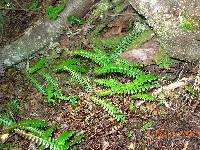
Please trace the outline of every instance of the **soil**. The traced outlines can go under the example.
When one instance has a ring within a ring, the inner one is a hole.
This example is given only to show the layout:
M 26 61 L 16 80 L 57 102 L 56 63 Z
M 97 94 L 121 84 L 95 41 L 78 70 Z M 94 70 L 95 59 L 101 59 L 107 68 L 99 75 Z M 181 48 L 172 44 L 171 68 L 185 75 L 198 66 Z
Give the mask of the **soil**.
M 64 74 L 54 75 L 65 94 L 71 93 L 79 96 L 78 105 L 74 110 L 69 103 L 61 102 L 54 106 L 46 102 L 46 97 L 42 96 L 32 85 L 26 77 L 25 69 L 9 68 L 0 81 L 0 105 L 4 104 L 13 98 L 17 98 L 20 102 L 20 111 L 15 120 L 21 120 L 27 118 L 35 118 L 45 120 L 50 124 L 58 124 L 62 127 L 55 132 L 55 136 L 62 132 L 69 130 L 77 132 L 84 132 L 86 136 L 83 141 L 71 148 L 74 150 L 138 150 L 146 149 L 151 150 L 171 149 L 176 150 L 195 150 L 200 149 L 200 104 L 199 95 L 195 95 L 183 89 L 184 87 L 179 88 L 172 92 L 171 96 L 164 98 L 170 106 L 168 107 L 157 102 L 143 102 L 139 100 L 135 101 L 136 106 L 132 111 L 130 108 L 130 103 L 134 102 L 129 95 L 116 95 L 107 97 L 107 99 L 124 112 L 127 121 L 125 124 L 121 124 L 113 119 L 107 112 L 100 107 L 87 100 L 87 93 L 81 88 L 75 85 L 71 86 L 67 86 L 68 75 Z M 172 66 L 168 69 L 164 69 L 154 64 L 144 67 L 143 71 L 158 76 L 161 87 L 179 80 L 184 77 L 196 76 L 199 68 L 195 65 L 184 62 L 180 62 Z M 62 49 L 56 54 L 54 49 L 46 48 L 43 54 L 38 54 L 37 57 L 30 61 L 30 65 L 34 65 L 42 55 L 53 57 L 52 60 L 57 60 L 61 61 L 65 59 L 66 49 L 72 50 L 81 48 L 86 49 L 91 48 L 88 40 L 84 33 L 81 32 L 76 35 L 69 37 L 66 33 L 61 37 L 57 48 Z M 8 33 L 5 37 L 6 43 L 14 40 L 22 34 L 24 30 L 35 22 L 39 18 L 44 14 L 40 12 L 33 12 L 26 14 L 26 12 L 19 12 L 12 17 L 12 11 L 7 13 L 10 17 L 8 21 L 11 22 L 5 29 Z M 28 150 L 34 143 L 15 134 L 6 141 L 15 144 L 15 149 Z M 127 34 L 128 29 L 124 29 L 127 22 L 123 23 L 121 22 L 122 28 L 120 24 L 107 26 L 102 34 L 113 36 L 117 36 L 122 34 Z M 113 76 L 124 82 L 131 79 L 114 74 Z M 77 31 L 80 27 L 73 24 L 68 27 L 73 31 Z M 21 18 L 18 24 L 14 23 L 16 18 Z M 150 128 L 142 129 L 149 123 L 151 124 Z M 127 21 L 125 18 L 120 15 L 123 21 Z M 194 85 L 195 79 L 191 82 L 190 85 Z M 14 33 L 12 29 L 17 29 Z M 94 24 L 97 25 L 98 21 Z

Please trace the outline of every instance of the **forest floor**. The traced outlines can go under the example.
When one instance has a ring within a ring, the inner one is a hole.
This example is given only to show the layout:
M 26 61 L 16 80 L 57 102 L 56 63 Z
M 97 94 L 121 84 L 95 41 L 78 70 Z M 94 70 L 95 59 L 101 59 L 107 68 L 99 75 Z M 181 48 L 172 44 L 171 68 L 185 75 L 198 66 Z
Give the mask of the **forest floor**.
M 70 85 L 69 80 L 69 74 L 53 74 L 63 92 L 79 96 L 77 108 L 73 108 L 68 102 L 61 102 L 54 106 L 46 102 L 46 97 L 41 95 L 33 86 L 27 78 L 25 69 L 21 69 L 13 68 L 7 69 L 0 81 L 0 106 L 4 106 L 10 99 L 18 99 L 20 102 L 20 111 L 15 120 L 21 120 L 27 118 L 35 118 L 45 120 L 51 125 L 57 124 L 62 126 L 55 132 L 55 136 L 60 133 L 67 130 L 78 132 L 84 132 L 86 136 L 82 141 L 70 149 L 79 150 L 79 149 L 88 150 L 164 150 L 168 149 L 179 150 L 195 150 L 200 149 L 200 100 L 197 88 L 198 66 L 190 63 L 178 61 L 167 68 L 161 67 L 154 62 L 142 68 L 145 73 L 153 74 L 158 77 L 160 85 L 149 91 L 150 93 L 161 87 L 175 83 L 175 86 L 183 78 L 188 79 L 194 77 L 188 83 L 173 90 L 164 98 L 165 104 L 157 102 L 148 102 L 136 99 L 134 101 L 129 94 L 108 96 L 107 100 L 122 110 L 125 116 L 126 120 L 125 124 L 120 123 L 115 120 L 102 108 L 87 100 L 87 92 L 83 89 L 76 85 Z M 40 58 L 45 56 L 55 64 L 66 59 L 66 51 L 71 51 L 77 49 L 91 49 L 92 42 L 87 35 L 90 30 L 82 32 L 83 26 L 79 26 L 75 24 L 70 24 L 66 30 L 54 46 L 50 46 L 33 59 L 29 61 L 29 66 L 34 65 Z M 114 20 L 110 20 L 107 25 L 99 34 L 99 38 L 110 38 L 123 36 L 129 33 L 128 25 L 136 20 L 134 17 L 127 18 L 126 14 L 130 14 L 135 11 L 128 5 Z M 33 149 L 34 143 L 15 134 L 7 139 L 6 143 L 13 143 L 15 146 L 9 149 L 29 150 Z M 128 82 L 130 78 L 121 76 L 118 74 L 112 74 L 105 77 L 114 77 L 123 82 Z M 16 34 L 15 38 L 20 35 L 21 31 L 17 33 L 12 33 L 8 38 L 13 36 L 12 34 Z M 94 24 L 94 28 L 101 23 L 97 20 Z M 86 20 L 90 16 L 90 12 L 82 19 Z M 144 42 L 154 41 L 157 38 L 155 37 Z M 112 16 L 111 12 L 103 16 L 105 17 Z M 24 19 L 28 22 L 35 19 Z M 19 26 L 24 26 L 22 22 Z M 51 71 L 51 66 L 48 67 Z

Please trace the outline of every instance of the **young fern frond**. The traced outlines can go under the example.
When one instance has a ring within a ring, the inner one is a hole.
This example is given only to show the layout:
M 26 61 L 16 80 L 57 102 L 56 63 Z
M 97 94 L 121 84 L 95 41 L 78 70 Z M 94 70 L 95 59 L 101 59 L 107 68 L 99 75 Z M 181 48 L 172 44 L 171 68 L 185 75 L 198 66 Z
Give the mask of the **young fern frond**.
M 133 31 L 127 35 L 117 47 L 113 49 L 110 55 L 110 57 L 113 61 L 114 60 L 119 57 L 122 52 L 128 48 L 128 47 L 132 42 L 134 40 L 143 32 L 143 30 L 139 30 L 135 31 L 135 30 Z
M 78 50 L 72 51 L 73 56 L 74 55 L 78 55 L 88 59 L 90 59 L 94 62 L 101 66 L 105 66 L 111 62 L 110 59 L 110 58 L 106 53 L 99 49 L 95 49 L 95 51 L 96 53 L 89 52 L 84 50 Z
M 134 99 L 141 99 L 147 101 L 152 102 L 156 101 L 156 98 L 150 94 L 140 93 L 136 94 L 131 97 Z
M 145 91 L 154 87 L 156 86 L 149 83 L 143 85 L 139 85 L 132 82 L 129 83 L 123 84 L 119 86 L 114 87 L 110 89 L 106 90 L 99 91 L 97 94 L 100 96 L 104 96 L 118 94 L 134 94 Z
M 95 75 L 99 75 L 111 73 L 120 73 L 125 75 L 129 77 L 135 77 L 142 74 L 142 73 L 139 69 L 131 67 L 131 66 L 119 63 L 115 64 L 109 64 L 107 65 L 96 69 L 94 72 Z
M 48 61 L 46 60 L 48 59 L 43 58 L 39 60 L 33 67 L 29 68 L 27 72 L 30 74 L 32 74 L 39 70 L 46 65 Z
M 92 95 L 91 99 L 94 103 L 104 108 L 109 114 L 113 116 L 113 118 L 114 118 L 118 121 L 122 123 L 125 123 L 126 122 L 124 114 L 123 115 L 122 111 L 115 107 L 110 103 L 109 103 L 106 101 L 93 96 Z
M 110 79 L 98 79 L 93 81 L 97 83 L 97 84 L 102 85 L 108 87 L 120 86 L 122 84 L 120 82 L 114 79 L 108 78 Z

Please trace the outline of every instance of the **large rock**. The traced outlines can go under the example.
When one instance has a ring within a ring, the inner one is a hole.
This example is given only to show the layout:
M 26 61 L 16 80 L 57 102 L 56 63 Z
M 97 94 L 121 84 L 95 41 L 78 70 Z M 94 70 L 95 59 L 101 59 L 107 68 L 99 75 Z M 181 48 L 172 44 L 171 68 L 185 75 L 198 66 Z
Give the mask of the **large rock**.
M 158 36 L 162 45 L 166 51 L 169 55 L 176 58 L 193 62 L 200 60 L 200 0 L 129 0 L 132 6 L 141 14 L 146 18 L 150 26 L 152 26 L 154 30 Z
M 70 15 L 73 15 L 78 17 L 82 17 L 89 11 L 91 6 L 97 1 L 93 0 L 68 0 L 67 4 L 65 8 L 61 14 L 60 14 L 58 19 L 54 20 L 48 20 L 40 22 L 38 22 L 38 25 L 29 29 L 24 35 L 14 42 L 9 45 L 6 46 L 2 49 L 0 49 L 0 72 L 2 72 L 2 65 L 1 60 L 5 66 L 11 66 L 20 62 L 26 59 L 38 51 L 42 49 L 47 45 L 54 41 L 57 38 L 63 33 L 63 30 L 66 26 L 66 17 Z

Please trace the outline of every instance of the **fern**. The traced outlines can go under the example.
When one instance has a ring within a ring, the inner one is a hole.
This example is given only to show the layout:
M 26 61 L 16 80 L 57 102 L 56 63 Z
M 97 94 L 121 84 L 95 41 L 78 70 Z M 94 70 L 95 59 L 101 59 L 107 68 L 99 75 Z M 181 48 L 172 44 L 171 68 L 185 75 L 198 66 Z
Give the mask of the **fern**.
M 155 97 L 150 94 L 140 93 L 136 94 L 131 97 L 134 99 L 140 99 L 145 100 L 151 102 L 156 101 Z
M 53 150 L 65 150 L 71 148 L 69 147 L 79 142 L 83 137 L 83 135 L 75 137 L 74 139 L 70 140 L 74 133 L 73 131 L 67 131 L 61 134 L 57 139 L 57 140 L 52 138 L 52 134 L 55 128 L 58 128 L 55 126 L 51 126 L 51 127 L 44 130 L 42 129 L 45 128 L 49 125 L 48 124 L 46 121 L 38 120 L 33 120 L 29 119 L 27 120 L 23 120 L 17 123 L 13 122 L 11 124 L 5 123 L 4 124 L 4 132 L 7 131 L 14 131 L 20 135 L 26 138 L 35 142 L 39 145 L 41 145 L 45 147 L 45 148 L 49 148 Z M 3 117 L 0 117 L 0 121 L 1 119 Z
M 95 53 L 90 52 L 83 50 L 78 50 L 72 51 L 73 56 L 74 55 L 77 55 L 90 59 L 94 62 L 101 66 L 105 66 L 111 62 L 110 58 L 106 53 L 99 49 L 95 48 L 94 49 Z
M 94 80 L 97 84 L 102 85 L 107 87 L 111 87 L 120 86 L 121 84 L 121 83 L 114 79 L 110 79 L 112 78 L 108 79 L 100 79 Z
M 78 143 L 79 142 L 80 142 L 83 137 L 83 135 L 79 136 L 77 136 L 71 143 L 69 140 L 74 134 L 74 132 L 72 131 L 67 131 L 61 134 L 56 140 L 51 138 L 52 137 L 44 137 L 44 136 L 42 137 L 38 135 L 36 135 L 30 132 L 28 133 L 23 130 L 17 129 L 15 129 L 15 132 L 27 139 L 31 140 L 40 145 L 42 145 L 47 148 L 50 148 L 52 150 L 66 150 L 68 149 L 72 146 Z
M 29 140 L 33 141 L 38 144 L 41 145 L 42 145 L 47 148 L 48 146 L 50 149 L 57 150 L 66 150 L 60 146 L 55 144 L 52 140 L 51 138 L 43 138 L 39 136 L 35 135 L 31 133 L 27 133 L 23 130 L 17 129 L 13 130 L 21 136 L 28 139 Z M 66 147 L 66 149 L 68 148 L 70 147 Z
M 135 30 L 133 31 L 127 35 L 117 47 L 113 49 L 110 55 L 110 57 L 113 61 L 114 60 L 119 57 L 119 56 L 122 52 L 128 48 L 128 47 L 132 42 L 134 40 L 143 32 L 143 30 L 139 30 L 135 31 Z
M 33 67 L 29 68 L 27 72 L 30 74 L 32 74 L 36 72 L 46 65 L 48 61 L 46 60 L 48 59 L 43 58 L 39 60 Z
M 122 112 L 122 111 L 113 106 L 111 103 L 106 102 L 106 101 L 93 96 L 92 95 L 91 99 L 95 104 L 99 105 L 105 109 L 107 111 L 108 111 L 109 114 L 113 116 L 116 120 L 122 123 L 125 123 L 125 117 Z
M 134 69 L 131 65 L 123 63 L 116 63 L 114 64 L 107 64 L 107 65 L 100 68 L 97 68 L 94 72 L 95 75 L 107 74 L 110 73 L 120 73 L 130 77 L 135 77 L 139 75 L 143 74 L 139 69 L 135 68 Z

